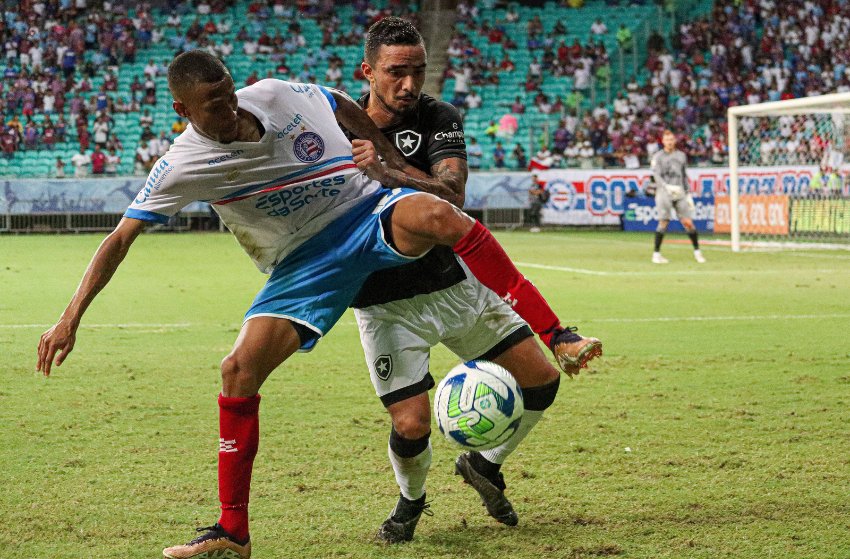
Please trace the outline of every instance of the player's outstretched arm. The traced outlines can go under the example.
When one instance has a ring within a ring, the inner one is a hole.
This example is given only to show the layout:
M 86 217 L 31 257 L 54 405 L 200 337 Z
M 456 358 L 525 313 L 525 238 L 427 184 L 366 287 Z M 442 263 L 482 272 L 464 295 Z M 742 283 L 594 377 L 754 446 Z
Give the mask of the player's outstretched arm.
M 38 347 L 37 370 L 48 376 L 54 363 L 59 367 L 74 347 L 76 335 L 82 316 L 95 297 L 108 283 L 134 241 L 144 228 L 145 222 L 135 219 L 125 217 L 100 245 L 88 267 L 71 301 L 56 324 L 42 335 Z

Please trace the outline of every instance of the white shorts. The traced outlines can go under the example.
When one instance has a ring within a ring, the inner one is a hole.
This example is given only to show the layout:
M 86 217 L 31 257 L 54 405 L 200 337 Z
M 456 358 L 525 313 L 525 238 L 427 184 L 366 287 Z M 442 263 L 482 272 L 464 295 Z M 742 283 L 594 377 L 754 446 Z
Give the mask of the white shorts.
M 429 370 L 430 348 L 441 343 L 465 361 L 486 357 L 492 359 L 522 340 L 534 335 L 528 325 L 494 293 L 486 288 L 465 268 L 467 279 L 446 289 L 401 300 L 354 310 L 365 355 L 375 391 L 386 406 L 422 393 L 435 385 Z

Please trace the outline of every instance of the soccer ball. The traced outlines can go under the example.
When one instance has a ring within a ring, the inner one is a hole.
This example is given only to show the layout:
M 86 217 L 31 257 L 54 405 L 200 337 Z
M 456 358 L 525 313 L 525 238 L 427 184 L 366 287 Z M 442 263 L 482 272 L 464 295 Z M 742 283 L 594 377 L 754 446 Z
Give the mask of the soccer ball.
M 484 450 L 496 447 L 508 440 L 519 426 L 524 410 L 522 392 L 512 375 L 499 365 L 486 361 L 473 361 L 455 366 L 438 385 L 434 401 L 434 413 L 439 429 L 448 440 L 468 449 Z

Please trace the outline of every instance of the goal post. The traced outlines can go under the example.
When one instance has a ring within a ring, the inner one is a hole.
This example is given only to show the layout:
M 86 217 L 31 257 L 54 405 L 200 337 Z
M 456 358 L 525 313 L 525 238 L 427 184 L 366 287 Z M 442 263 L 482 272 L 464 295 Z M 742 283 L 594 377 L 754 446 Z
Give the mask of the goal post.
M 850 240 L 850 200 L 847 196 L 846 176 L 850 168 L 844 161 L 850 147 L 850 92 L 732 107 L 727 111 L 729 162 L 728 208 L 728 230 L 733 251 L 741 251 L 741 234 L 800 240 Z M 771 177 L 760 182 L 758 177 Z M 767 197 L 772 205 L 767 207 Z

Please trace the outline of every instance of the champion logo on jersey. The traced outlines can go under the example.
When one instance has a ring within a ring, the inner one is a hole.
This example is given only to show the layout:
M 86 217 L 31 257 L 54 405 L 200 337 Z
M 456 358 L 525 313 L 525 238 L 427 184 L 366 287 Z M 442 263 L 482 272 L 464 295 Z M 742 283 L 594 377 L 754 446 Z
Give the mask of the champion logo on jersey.
M 293 148 L 295 156 L 302 162 L 311 163 L 319 160 L 324 153 L 325 149 L 324 141 L 319 135 L 313 132 L 302 132 L 294 141 Z
M 236 439 L 230 440 L 225 440 L 224 438 L 220 438 L 220 453 L 231 453 L 239 451 L 236 446 Z
M 404 156 L 408 157 L 415 153 L 419 149 L 421 142 L 422 135 L 412 130 L 404 130 L 395 134 L 395 143 L 397 148 L 401 151 Z
M 393 364 L 391 355 L 381 355 L 375 360 L 374 365 L 376 375 L 382 380 L 386 381 L 392 373 Z

